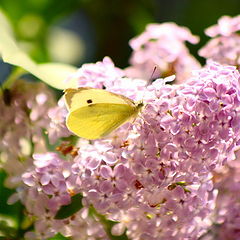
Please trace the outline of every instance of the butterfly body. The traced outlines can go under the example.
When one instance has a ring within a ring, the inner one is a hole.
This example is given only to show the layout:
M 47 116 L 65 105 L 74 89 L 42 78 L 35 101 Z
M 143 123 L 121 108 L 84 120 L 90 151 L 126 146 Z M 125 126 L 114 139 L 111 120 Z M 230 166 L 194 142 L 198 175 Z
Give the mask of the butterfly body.
M 143 103 L 139 103 L 137 104 L 132 100 L 121 95 L 115 94 L 102 89 L 86 88 L 80 88 L 76 89 L 65 89 L 65 100 L 69 113 L 67 117 L 66 124 L 69 130 L 81 137 L 88 139 L 96 139 L 101 138 L 107 135 L 120 126 L 124 123 L 136 117 L 143 105 Z

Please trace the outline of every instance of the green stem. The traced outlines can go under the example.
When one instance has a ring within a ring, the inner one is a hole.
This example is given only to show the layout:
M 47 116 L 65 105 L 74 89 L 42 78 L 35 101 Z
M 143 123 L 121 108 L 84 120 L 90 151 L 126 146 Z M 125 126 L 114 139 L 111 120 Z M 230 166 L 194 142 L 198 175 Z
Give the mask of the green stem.
M 19 77 L 23 75 L 23 74 L 27 72 L 27 71 L 22 68 L 18 67 L 16 67 L 11 73 L 8 77 L 6 81 L 3 83 L 2 87 L 3 89 L 8 88 L 10 88 L 14 82 L 15 80 L 19 79 Z

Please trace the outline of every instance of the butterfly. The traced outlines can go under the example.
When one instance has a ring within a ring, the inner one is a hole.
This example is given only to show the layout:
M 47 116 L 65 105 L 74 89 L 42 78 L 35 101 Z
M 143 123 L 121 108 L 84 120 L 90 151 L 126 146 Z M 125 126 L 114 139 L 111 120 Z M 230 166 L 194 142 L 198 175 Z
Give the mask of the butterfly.
M 130 119 L 135 119 L 138 114 L 144 105 L 143 102 L 136 103 L 130 99 L 122 95 L 113 93 L 102 89 L 88 88 L 83 87 L 78 89 L 69 88 L 64 91 L 64 96 L 66 105 L 69 112 L 66 121 L 67 128 L 72 132 L 78 136 L 87 139 L 92 140 L 101 138 L 109 134 L 124 123 L 132 120 Z

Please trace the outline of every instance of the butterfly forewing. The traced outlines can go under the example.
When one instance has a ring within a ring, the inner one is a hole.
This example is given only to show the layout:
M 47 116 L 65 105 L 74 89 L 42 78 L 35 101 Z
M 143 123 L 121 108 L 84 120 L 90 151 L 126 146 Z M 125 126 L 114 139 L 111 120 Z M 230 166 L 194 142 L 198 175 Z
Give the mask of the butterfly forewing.
M 66 89 L 65 92 L 65 100 L 67 107 L 69 111 L 73 111 L 82 107 L 83 107 L 87 106 L 91 104 L 106 103 L 126 104 L 127 105 L 135 106 L 134 102 L 131 100 L 121 95 L 116 94 L 106 91 L 102 89 L 88 88 L 80 88 L 76 89 Z

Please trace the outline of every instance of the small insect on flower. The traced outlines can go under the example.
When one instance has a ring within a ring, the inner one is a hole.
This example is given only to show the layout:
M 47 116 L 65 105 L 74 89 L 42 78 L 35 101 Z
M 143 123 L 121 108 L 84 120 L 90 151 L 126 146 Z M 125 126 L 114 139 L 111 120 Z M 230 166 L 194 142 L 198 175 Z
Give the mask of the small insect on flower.
M 79 148 L 76 147 L 67 142 L 62 142 L 64 143 L 60 143 L 62 144 L 58 146 L 57 145 L 56 150 L 60 152 L 64 155 L 67 156 L 65 155 L 69 154 L 74 157 L 77 156 L 77 151 L 78 153 Z
M 78 136 L 84 138 L 91 140 L 101 138 L 107 135 L 120 126 L 126 122 L 136 118 L 143 106 L 143 102 L 136 103 L 130 99 L 122 95 L 112 93 L 102 89 L 88 88 L 79 88 L 77 89 L 66 89 L 64 97 L 65 97 L 65 102 L 69 112 L 66 120 L 66 124 L 69 130 Z
M 6 106 L 10 106 L 12 101 L 12 97 L 11 92 L 9 89 L 5 88 L 6 89 L 2 89 L 3 100 Z

